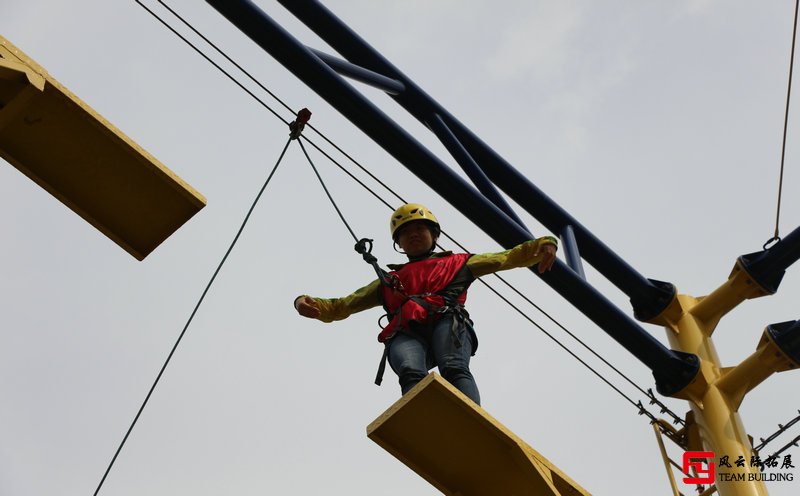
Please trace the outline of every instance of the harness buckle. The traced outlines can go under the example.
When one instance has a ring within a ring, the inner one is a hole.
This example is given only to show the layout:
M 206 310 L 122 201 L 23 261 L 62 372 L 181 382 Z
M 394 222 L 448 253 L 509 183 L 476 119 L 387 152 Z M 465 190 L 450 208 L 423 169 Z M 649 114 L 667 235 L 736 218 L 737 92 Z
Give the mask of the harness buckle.
M 390 288 L 399 292 L 405 294 L 405 291 L 402 283 L 399 278 L 396 274 L 388 273 L 386 275 L 386 279 Z

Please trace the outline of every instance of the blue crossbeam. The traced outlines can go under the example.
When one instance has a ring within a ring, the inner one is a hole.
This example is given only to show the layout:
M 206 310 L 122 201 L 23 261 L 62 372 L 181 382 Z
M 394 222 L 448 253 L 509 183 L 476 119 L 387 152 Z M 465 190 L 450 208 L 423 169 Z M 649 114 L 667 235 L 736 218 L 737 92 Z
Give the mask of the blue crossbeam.
M 484 172 L 467 151 L 438 114 L 434 114 L 429 120 L 427 124 L 448 150 L 482 194 L 505 213 L 514 220 L 524 229 L 528 231 L 524 224 L 496 189 L 492 182 L 487 178 Z
M 574 231 L 569 224 L 562 229 L 560 237 L 562 242 L 562 246 L 565 258 L 569 267 L 578 274 L 581 278 L 586 279 L 584 271 L 581 262 L 581 258 L 577 242 L 575 238 Z
M 321 51 L 310 48 L 309 49 L 314 53 L 324 62 L 338 73 L 342 75 L 377 88 L 391 95 L 395 95 L 401 93 L 405 90 L 405 86 L 400 82 L 364 68 Z

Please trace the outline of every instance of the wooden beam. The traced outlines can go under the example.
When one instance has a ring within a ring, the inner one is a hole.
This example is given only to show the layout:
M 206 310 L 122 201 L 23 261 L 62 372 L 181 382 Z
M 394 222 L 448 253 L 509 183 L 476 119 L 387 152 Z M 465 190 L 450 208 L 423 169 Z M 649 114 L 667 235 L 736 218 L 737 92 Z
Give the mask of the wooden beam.
M 445 494 L 464 496 L 528 496 L 532 495 L 553 496 L 590 496 L 587 492 L 535 450 L 492 417 L 488 413 L 435 373 L 431 373 L 367 427 L 367 436 L 374 441 Z
M 0 156 L 27 176 L 139 260 L 143 259 L 206 204 L 205 198 L 52 77 L 46 71 L 0 35 Z

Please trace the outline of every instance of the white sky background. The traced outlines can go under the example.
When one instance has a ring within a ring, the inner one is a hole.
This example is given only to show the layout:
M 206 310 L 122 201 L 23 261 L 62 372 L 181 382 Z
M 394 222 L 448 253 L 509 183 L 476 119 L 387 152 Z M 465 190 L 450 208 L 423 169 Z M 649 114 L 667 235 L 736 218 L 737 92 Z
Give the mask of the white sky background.
M 645 276 L 675 283 L 680 292 L 701 296 L 722 284 L 739 255 L 759 250 L 773 232 L 793 2 L 704 1 L 636 2 L 604 2 L 330 1 L 329 8 Z M 0 282 L 0 496 L 91 495 L 160 367 L 286 139 L 285 127 L 133 2 L 2 0 L 0 33 L 208 198 L 209 205 L 141 263 L 134 259 L 12 167 L 0 164 Z M 298 147 L 293 145 L 213 287 L 104 486 L 101 495 L 439 494 L 429 485 L 365 437 L 365 427 L 400 396 L 391 371 L 380 389 L 371 384 L 382 348 L 375 342 L 377 310 L 329 326 L 297 317 L 290 304 L 298 293 L 341 296 L 371 280 L 371 270 L 352 249 L 352 240 L 323 195 Z M 482 345 L 472 365 L 488 411 L 595 495 L 667 494 L 670 490 L 652 430 L 634 408 L 477 283 L 469 301 Z M 313 124 L 407 198 L 430 205 L 450 234 L 477 253 L 501 249 L 204 2 L 175 1 L 169 3 L 295 109 L 310 107 Z M 733 366 L 752 352 L 765 325 L 799 318 L 800 272 L 792 266 L 775 296 L 746 302 L 723 319 L 714 337 L 723 363 Z M 644 388 L 655 387 L 648 369 L 527 270 L 506 274 L 521 289 Z M 402 259 L 390 249 L 386 209 L 317 153 L 313 157 L 358 235 L 376 238 L 375 253 L 383 264 Z M 797 374 L 774 375 L 746 398 L 740 412 L 751 436 L 766 437 L 798 413 Z M 797 111 L 790 117 L 781 234 L 799 226 Z M 384 95 L 363 90 L 436 153 L 443 149 L 428 132 Z M 307 45 L 326 48 L 275 2 L 258 3 Z M 629 314 L 628 299 L 587 266 L 589 279 Z M 798 481 L 767 484 L 771 495 L 797 495 Z M 637 400 L 644 399 L 632 387 L 597 364 L 609 378 Z M 527 306 L 535 319 L 568 343 L 570 339 Z M 795 427 L 765 450 L 776 450 L 799 432 Z M 687 404 L 667 398 L 670 408 L 682 415 Z M 537 235 L 547 233 L 530 216 L 523 217 Z M 644 326 L 666 344 L 663 329 Z M 800 466 L 800 449 L 789 450 Z

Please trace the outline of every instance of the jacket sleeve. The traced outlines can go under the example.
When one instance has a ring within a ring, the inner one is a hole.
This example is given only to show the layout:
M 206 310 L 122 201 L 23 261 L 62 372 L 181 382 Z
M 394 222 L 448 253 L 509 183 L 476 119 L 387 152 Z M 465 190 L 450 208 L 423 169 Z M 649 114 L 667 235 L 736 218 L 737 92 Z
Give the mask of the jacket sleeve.
M 316 302 L 321 314 L 318 320 L 325 322 L 331 322 L 344 319 L 355 313 L 363 311 L 381 305 L 379 293 L 380 283 L 378 279 L 365 286 L 344 297 L 338 298 L 326 298 L 312 297 Z
M 467 265 L 473 276 L 477 278 L 500 271 L 515 268 L 528 267 L 537 264 L 541 259 L 541 255 L 537 254 L 540 246 L 544 244 L 552 244 L 557 246 L 557 239 L 551 236 L 545 236 L 533 240 L 529 240 L 522 243 L 513 248 L 502 252 L 481 254 L 474 255 L 468 260 Z

